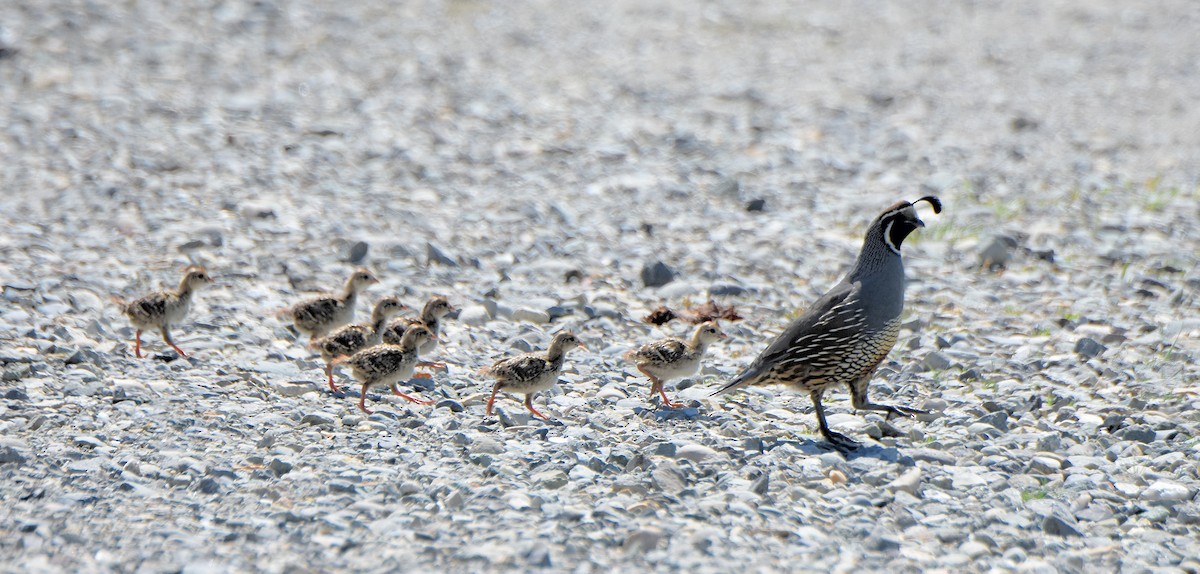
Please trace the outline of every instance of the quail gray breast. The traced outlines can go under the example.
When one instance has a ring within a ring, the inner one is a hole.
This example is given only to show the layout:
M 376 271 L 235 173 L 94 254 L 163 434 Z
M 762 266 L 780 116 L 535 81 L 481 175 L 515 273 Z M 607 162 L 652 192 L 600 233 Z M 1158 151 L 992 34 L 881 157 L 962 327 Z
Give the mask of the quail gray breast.
M 850 272 L 785 329 L 744 371 L 715 392 L 713 396 L 750 385 L 773 384 L 787 385 L 808 393 L 813 402 L 820 433 L 837 449 L 853 449 L 857 442 L 828 428 L 822 402 L 823 393 L 833 386 L 848 385 L 853 408 L 909 416 L 924 412 L 914 408 L 872 403 L 868 397 L 868 385 L 877 367 L 886 357 L 897 339 L 904 302 L 905 277 L 900 250 L 902 242 L 913 230 L 924 226 L 914 207 L 914 203 L 928 202 L 936 213 L 941 213 L 941 201 L 929 195 L 914 202 L 898 202 L 877 217 L 868 229 L 858 257 Z

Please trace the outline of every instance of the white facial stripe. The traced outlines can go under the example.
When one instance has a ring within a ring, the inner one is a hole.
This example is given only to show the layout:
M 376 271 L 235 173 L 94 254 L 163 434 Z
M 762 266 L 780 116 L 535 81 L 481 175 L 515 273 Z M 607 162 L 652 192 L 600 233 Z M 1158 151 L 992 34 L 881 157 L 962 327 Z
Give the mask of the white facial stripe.
M 891 236 L 892 227 L 895 221 L 888 220 L 883 230 L 883 238 L 885 243 L 892 252 L 900 256 L 900 250 L 896 247 L 892 241 Z

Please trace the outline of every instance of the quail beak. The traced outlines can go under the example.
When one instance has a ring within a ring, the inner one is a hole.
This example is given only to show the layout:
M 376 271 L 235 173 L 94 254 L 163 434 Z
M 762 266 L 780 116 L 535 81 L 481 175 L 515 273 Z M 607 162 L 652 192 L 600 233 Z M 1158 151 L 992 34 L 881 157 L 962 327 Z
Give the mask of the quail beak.
M 579 342 L 578 343 L 578 347 L 586 351 L 587 350 L 589 350 L 587 346 L 581 341 Z
M 719 339 L 727 339 L 728 337 L 727 333 L 721 332 L 719 334 L 718 332 Z

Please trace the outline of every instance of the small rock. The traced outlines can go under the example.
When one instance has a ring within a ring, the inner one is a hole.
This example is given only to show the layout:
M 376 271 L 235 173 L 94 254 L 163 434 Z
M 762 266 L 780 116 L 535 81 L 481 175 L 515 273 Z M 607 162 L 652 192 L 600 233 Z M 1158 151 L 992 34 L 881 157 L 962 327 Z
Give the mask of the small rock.
M 537 324 L 542 324 L 549 323 L 551 319 L 549 313 L 542 311 L 524 308 L 518 308 L 513 313 L 511 318 L 515 321 L 524 321 Z
M 465 409 L 463 405 L 458 401 L 451 399 L 443 399 L 435 404 L 435 408 L 447 408 L 456 413 L 463 412 Z
M 1146 426 L 1130 426 L 1118 432 L 1116 435 L 1126 440 L 1135 441 L 1148 444 L 1154 442 L 1158 436 L 1154 430 Z
M 1061 462 L 1054 458 L 1041 456 L 1035 456 L 1030 460 L 1029 467 L 1030 471 L 1039 474 L 1051 474 L 1061 472 Z
M 1142 499 L 1153 502 L 1168 502 L 1189 500 L 1194 494 L 1190 488 L 1180 483 L 1164 479 L 1159 479 L 1146 488 L 1140 495 Z
M 682 473 L 678 467 L 673 461 L 665 460 L 660 462 L 651 472 L 651 481 L 661 490 L 669 494 L 677 494 L 685 488 L 685 482 Z
M 360 264 L 366 257 L 369 250 L 369 244 L 364 241 L 356 241 L 350 248 L 348 256 L 348 261 L 353 264 Z
M 888 486 L 891 490 L 905 492 L 913 496 L 918 496 L 922 475 L 922 470 L 918 467 L 914 466 L 889 483 Z
M 470 450 L 471 454 L 500 454 L 505 452 L 504 446 L 495 440 L 487 437 L 482 437 L 475 440 Z
M 657 261 L 652 264 L 644 265 L 641 271 L 641 278 L 645 287 L 659 287 L 668 284 L 676 278 L 675 272 L 661 261 Z
M 13 447 L 9 446 L 0 447 L 0 464 L 8 463 L 23 464 L 27 461 L 26 457 Z
M 1017 240 L 1012 236 L 994 236 L 991 240 L 979 253 L 980 269 L 985 271 L 994 272 L 1005 269 L 1010 261 L 1012 255 L 1012 251 L 1018 246 Z
M 953 363 L 944 355 L 935 351 L 927 354 L 922 363 L 931 370 L 945 370 L 952 366 Z
M 1074 352 L 1087 358 L 1093 358 L 1099 355 L 1105 351 L 1107 347 L 1093 339 L 1089 337 L 1085 337 L 1078 340 L 1074 348 Z
M 765 208 L 766 199 L 757 198 L 751 200 L 747 202 L 746 207 L 746 212 L 763 212 Z
M 439 248 L 432 243 L 427 242 L 426 246 L 427 256 L 427 264 L 431 265 L 435 263 L 451 267 L 458 267 L 459 263 L 447 255 Z
M 1057 513 L 1052 513 L 1044 518 L 1042 525 L 1043 530 L 1046 534 L 1064 537 L 1073 536 L 1082 536 L 1082 534 L 1076 527 L 1076 523 L 1073 518 L 1064 516 Z
M 216 494 L 221 491 L 221 487 L 219 483 L 216 479 L 210 477 L 200 480 L 197 484 L 197 488 L 201 493 L 208 494 Z
M 334 425 L 335 420 L 332 416 L 325 413 L 312 413 L 304 416 L 299 423 L 302 425 L 310 425 L 319 426 Z
M 654 549 L 664 540 L 666 535 L 661 529 L 655 528 L 642 528 L 629 534 L 623 544 L 624 551 L 642 553 Z
M 472 305 L 464 308 L 459 312 L 458 321 L 468 325 L 477 326 L 482 326 L 492 319 L 492 315 L 488 312 L 487 308 L 481 305 Z
M 676 457 L 690 460 L 694 462 L 698 462 L 718 453 L 714 450 L 705 446 L 697 444 L 689 444 L 677 449 L 675 453 Z
M 533 475 L 532 480 L 534 483 L 548 489 L 557 489 L 562 487 L 569 483 L 570 478 L 566 473 L 559 469 L 553 469 L 540 472 Z
M 988 424 L 1003 432 L 1009 432 L 1008 417 L 1007 411 L 997 411 L 979 418 L 978 422 Z
M 268 463 L 267 467 L 276 477 L 280 477 L 289 472 L 293 469 L 293 465 L 276 458 Z

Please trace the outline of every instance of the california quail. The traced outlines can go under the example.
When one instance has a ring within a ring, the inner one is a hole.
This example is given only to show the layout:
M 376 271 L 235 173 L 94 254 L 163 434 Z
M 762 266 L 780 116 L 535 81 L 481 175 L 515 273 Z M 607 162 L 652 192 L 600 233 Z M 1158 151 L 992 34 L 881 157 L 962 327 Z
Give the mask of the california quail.
M 381 333 L 382 342 L 387 344 L 398 345 L 406 331 L 414 326 L 422 325 L 428 328 L 435 337 L 423 344 L 420 349 L 421 354 L 428 355 L 437 348 L 438 342 L 436 338 L 440 335 L 440 322 L 446 315 L 455 310 L 446 297 L 442 296 L 433 296 L 424 304 L 419 318 L 401 318 L 390 321 Z M 423 361 L 417 366 L 442 369 L 446 367 L 443 363 Z M 429 376 L 418 372 L 418 379 Z
M 546 353 L 530 353 L 499 360 L 492 366 L 481 369 L 480 373 L 497 379 L 488 402 L 486 411 L 487 415 L 491 415 L 497 393 L 501 390 L 525 394 L 525 406 L 535 415 L 544 420 L 550 420 L 534 408 L 531 401 L 534 393 L 549 389 L 556 384 L 563 365 L 566 351 L 575 346 L 586 348 L 571 331 L 563 331 L 556 334 L 550 344 Z
M 352 322 L 358 294 L 371 285 L 380 282 L 368 269 L 358 268 L 349 276 L 341 293 L 322 296 L 306 300 L 279 311 L 277 315 L 283 319 L 290 319 L 297 330 L 313 339 L 320 338 L 330 331 Z
M 333 381 L 333 359 L 342 356 L 351 355 L 363 349 L 379 344 L 385 323 L 394 315 L 409 308 L 395 296 L 388 296 L 379 300 L 372 311 L 371 323 L 346 325 L 325 336 L 311 341 L 310 346 L 318 350 L 326 364 L 325 371 L 331 391 L 335 393 L 339 391 Z
M 365 401 L 367 391 L 371 386 L 382 385 L 390 386 L 394 394 L 414 403 L 423 404 L 432 404 L 429 400 L 415 398 L 400 391 L 398 387 L 399 382 L 409 380 L 412 376 L 418 362 L 419 346 L 435 336 L 424 326 L 416 326 L 405 333 L 400 345 L 383 344 L 361 350 L 353 355 L 335 360 L 335 365 L 343 363 L 351 368 L 353 376 L 363 384 L 359 404 L 360 409 L 369 414 L 372 412 L 366 408 Z
M 663 405 L 670 408 L 678 408 L 684 405 L 667 399 L 663 386 L 668 380 L 691 376 L 699 369 L 702 358 L 709 344 L 726 337 L 715 321 L 706 321 L 696 327 L 689 341 L 669 338 L 647 343 L 625 355 L 626 359 L 635 361 L 638 370 L 647 376 L 652 382 L 651 394 L 657 393 L 661 396 Z
M 746 369 L 712 396 L 755 384 L 786 384 L 809 393 L 814 405 L 820 431 L 827 440 L 839 449 L 853 449 L 858 443 L 829 429 L 821 400 L 826 389 L 844 384 L 850 388 L 853 408 L 911 416 L 924 412 L 913 408 L 871 403 L 868 397 L 868 385 L 877 367 L 885 358 L 897 339 L 904 297 L 905 278 L 900 250 L 903 240 L 918 227 L 924 227 L 912 204 L 927 201 L 936 213 L 941 213 L 941 201 L 928 195 L 912 203 L 899 202 L 878 216 L 868 229 L 856 263 L 848 274 L 791 324 Z
M 193 266 L 187 268 L 179 285 L 176 289 L 155 292 L 129 302 L 117 300 L 122 312 L 128 317 L 136 329 L 135 340 L 135 355 L 141 359 L 141 335 L 143 330 L 155 327 L 159 329 L 165 342 L 182 356 L 187 357 L 186 353 L 172 341 L 169 331 L 170 326 L 181 321 L 189 311 L 192 296 L 196 289 L 214 282 L 212 278 L 203 267 Z

